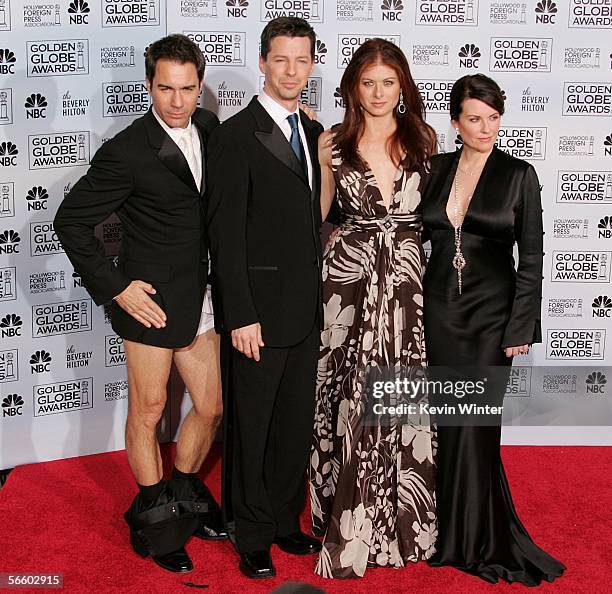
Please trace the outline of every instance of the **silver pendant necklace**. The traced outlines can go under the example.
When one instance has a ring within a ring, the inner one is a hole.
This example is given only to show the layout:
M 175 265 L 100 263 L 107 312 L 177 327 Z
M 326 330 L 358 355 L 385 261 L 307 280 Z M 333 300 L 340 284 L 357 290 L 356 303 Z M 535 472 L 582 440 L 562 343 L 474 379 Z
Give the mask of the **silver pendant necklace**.
M 454 190 L 453 221 L 454 233 L 455 253 L 452 262 L 453 267 L 457 270 L 458 291 L 461 296 L 462 292 L 462 271 L 466 264 L 466 260 L 461 250 L 462 228 L 462 220 L 460 223 L 460 218 L 463 214 L 459 209 L 459 187 L 458 174 L 456 174 L 454 184 Z

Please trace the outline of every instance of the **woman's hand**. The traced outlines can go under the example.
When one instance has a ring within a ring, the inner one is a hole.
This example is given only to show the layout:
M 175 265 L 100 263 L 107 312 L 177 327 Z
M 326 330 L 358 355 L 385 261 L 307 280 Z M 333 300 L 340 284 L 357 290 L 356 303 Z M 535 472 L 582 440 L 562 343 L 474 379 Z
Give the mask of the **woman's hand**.
M 319 162 L 322 167 L 326 166 L 331 168 L 332 154 L 332 144 L 333 134 L 331 130 L 326 130 L 319 136 L 318 143 L 318 152 Z
M 522 346 L 508 347 L 504 349 L 506 357 L 512 357 L 524 354 L 528 354 L 530 345 L 520 345 Z
M 307 105 L 300 102 L 298 102 L 298 106 L 310 120 L 317 120 L 317 117 L 316 112 L 312 108 Z

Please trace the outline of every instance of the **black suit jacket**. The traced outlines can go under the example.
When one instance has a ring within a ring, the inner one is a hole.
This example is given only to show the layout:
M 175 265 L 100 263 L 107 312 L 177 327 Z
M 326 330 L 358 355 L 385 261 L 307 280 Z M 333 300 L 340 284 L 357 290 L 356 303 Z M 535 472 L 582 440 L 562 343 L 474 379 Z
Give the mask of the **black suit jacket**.
M 167 348 L 177 348 L 188 345 L 194 338 L 199 321 L 208 272 L 207 245 L 204 224 L 204 182 L 200 191 L 196 186 L 187 162 L 179 148 L 160 125 L 151 110 L 146 115 L 135 120 L 130 126 L 102 145 L 92 160 L 88 173 L 78 181 L 61 204 L 54 221 L 55 230 L 76 271 L 81 275 L 85 287 L 98 305 L 108 302 L 126 288 L 133 279 L 148 281 L 158 292 L 152 297 L 167 314 L 166 328 L 148 330 L 113 302 L 112 324 L 115 331 L 125 339 Z M 115 212 L 122 223 L 123 236 L 117 268 L 109 262 L 100 243 L 94 236 L 94 227 Z M 214 113 L 198 108 L 192 118 L 199 132 L 204 165 L 208 136 L 219 122 Z
M 209 146 L 208 177 L 209 203 L 207 220 L 215 288 L 213 292 L 218 329 L 227 332 L 259 321 L 266 346 L 286 347 L 299 343 L 312 329 L 321 301 L 321 249 L 319 233 L 321 223 L 319 194 L 320 174 L 317 156 L 317 141 L 323 127 L 300 113 L 308 144 L 313 170 L 313 188 L 309 186 L 308 179 L 284 134 L 255 97 L 246 108 L 219 126 L 211 136 Z

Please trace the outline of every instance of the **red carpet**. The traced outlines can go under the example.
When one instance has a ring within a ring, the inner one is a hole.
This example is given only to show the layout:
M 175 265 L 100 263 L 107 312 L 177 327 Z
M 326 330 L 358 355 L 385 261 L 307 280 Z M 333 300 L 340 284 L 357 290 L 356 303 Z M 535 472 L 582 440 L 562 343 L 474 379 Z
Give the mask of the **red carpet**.
M 242 577 L 237 568 L 237 558 L 229 542 L 215 543 L 192 539 L 187 547 L 197 569 L 180 577 L 161 570 L 148 559 L 140 559 L 129 548 L 128 533 L 121 517 L 136 491 L 124 451 L 26 466 L 14 470 L 0 493 L 0 572 L 63 572 L 66 592 L 194 592 L 198 590 L 182 585 L 183 580 L 207 585 L 210 593 L 236 593 L 268 592 L 287 580 L 308 582 L 328 592 L 368 593 L 407 592 L 447 593 L 500 592 L 525 590 L 519 585 L 500 584 L 493 586 L 449 568 L 431 568 L 422 563 L 399 570 L 385 569 L 368 570 L 364 579 L 347 581 L 323 580 L 313 574 L 314 557 L 290 557 L 274 547 L 272 551 L 278 574 L 274 580 L 252 581 Z M 612 501 L 612 447 L 513 447 L 503 449 L 507 473 L 519 514 L 535 541 L 568 566 L 566 574 L 554 584 L 542 584 L 538 592 L 610 592 L 612 581 L 612 533 L 610 505 Z M 220 489 L 220 461 L 217 453 L 203 472 L 204 479 L 218 498 Z

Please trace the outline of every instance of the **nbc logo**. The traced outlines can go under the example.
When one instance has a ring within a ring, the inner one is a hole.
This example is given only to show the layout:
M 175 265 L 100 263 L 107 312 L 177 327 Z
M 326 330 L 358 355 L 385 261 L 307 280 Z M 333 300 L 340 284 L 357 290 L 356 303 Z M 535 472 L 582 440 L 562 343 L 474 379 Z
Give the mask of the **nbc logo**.
M 69 5 L 68 11 L 69 17 L 69 23 L 79 25 L 88 24 L 88 18 L 90 10 L 87 0 L 72 0 Z
M 402 20 L 402 11 L 404 10 L 404 6 L 401 0 L 384 0 L 381 6 L 382 14 L 382 21 L 388 21 L 397 22 Z
M 228 17 L 241 18 L 247 18 L 247 8 L 249 4 L 248 0 L 226 0 L 227 14 Z
M 34 93 L 27 97 L 25 102 L 26 114 L 26 119 L 37 119 L 46 117 L 46 108 L 48 105 L 46 98 L 39 93 Z
M 9 49 L 4 48 L 0 50 L 0 75 L 14 74 L 14 65 L 16 62 L 16 58 L 14 52 Z
M 556 15 L 558 11 L 556 3 L 552 0 L 540 0 L 536 5 L 535 11 L 536 17 L 535 19 L 536 23 L 545 24 L 555 24 Z
M 586 379 L 586 392 L 593 394 L 603 394 L 607 383 L 606 375 L 599 371 L 591 372 Z
M 0 338 L 12 338 L 16 336 L 21 336 L 21 328 L 23 323 L 19 315 L 13 314 L 8 314 L 0 320 Z
M 325 43 L 317 38 L 315 49 L 315 64 L 325 64 L 328 50 Z
M 341 94 L 340 87 L 336 87 L 333 96 L 334 94 L 334 104 L 335 108 L 338 108 L 345 109 L 346 106 Z
M 601 239 L 608 239 L 612 238 L 612 216 L 606 216 L 599 220 L 598 227 L 598 237 Z
M 604 154 L 607 156 L 612 156 L 612 133 L 606 137 L 603 143 L 604 145 Z
M 48 192 L 44 187 L 40 186 L 33 186 L 28 192 L 26 196 L 26 200 L 28 201 L 28 211 L 38 211 L 47 209 L 47 202 L 49 198 Z
M 21 416 L 23 412 L 23 408 L 24 402 L 21 396 L 17 394 L 8 394 L 2 401 L 1 408 L 2 406 L 2 418 L 8 417 Z
M 6 230 L 0 234 L 0 254 L 14 254 L 19 253 L 19 244 L 21 239 L 17 231 L 11 230 Z
M 50 364 L 52 360 L 51 354 L 44 350 L 38 350 L 32 354 L 29 361 L 32 374 L 37 373 L 42 373 L 50 371 Z
M 459 62 L 460 67 L 465 68 L 479 68 L 479 62 L 478 58 L 482 57 L 479 47 L 472 43 L 469 43 L 460 48 L 458 55 L 460 59 Z
M 592 305 L 593 317 L 603 317 L 612 318 L 612 298 L 605 296 L 598 296 L 593 300 Z
M 9 141 L 4 142 L 0 143 L 0 166 L 8 167 L 17 165 L 17 156 L 19 152 L 17 147 L 14 143 Z

